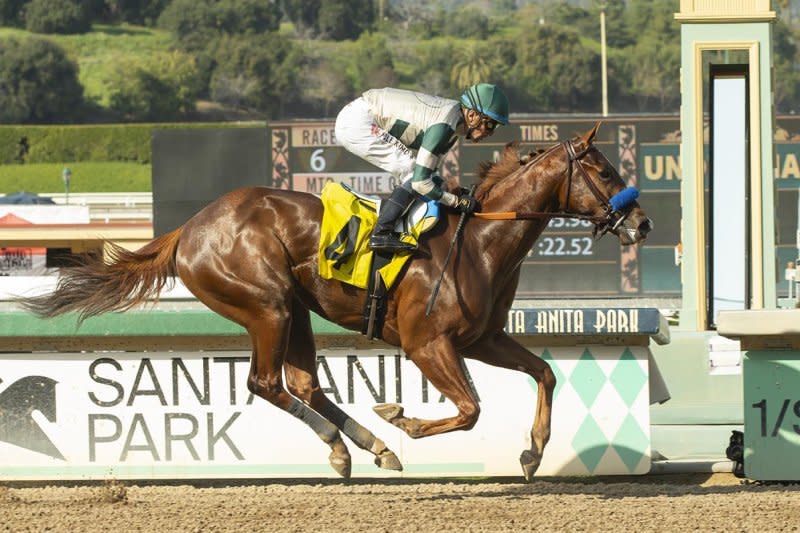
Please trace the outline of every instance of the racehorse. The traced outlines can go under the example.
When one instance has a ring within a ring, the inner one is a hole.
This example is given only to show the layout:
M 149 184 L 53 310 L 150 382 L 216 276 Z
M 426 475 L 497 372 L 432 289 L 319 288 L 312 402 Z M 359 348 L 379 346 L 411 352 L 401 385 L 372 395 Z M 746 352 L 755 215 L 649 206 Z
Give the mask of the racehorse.
M 308 424 L 331 449 L 328 461 L 341 476 L 350 477 L 351 458 L 341 433 L 375 456 L 375 463 L 384 469 L 403 470 L 399 459 L 374 434 L 347 415 L 323 393 L 316 372 L 316 352 L 310 312 L 349 329 L 360 330 L 366 291 L 318 275 L 318 245 L 323 208 L 320 199 L 312 194 L 261 187 L 234 190 L 205 207 L 179 228 L 156 238 L 134 253 L 115 246 L 109 256 L 62 270 L 55 292 L 21 301 L 23 306 L 42 317 L 49 317 L 72 311 L 80 312 L 80 320 L 106 312 L 126 310 L 157 296 L 172 277 L 178 276 L 189 290 L 210 309 L 246 328 L 254 346 L 247 383 L 250 391 Z M 610 204 L 626 186 L 613 166 L 593 143 L 599 123 L 582 135 L 521 159 L 515 144 L 507 146 L 500 162 L 482 164 L 476 195 L 483 218 L 471 217 L 456 241 L 457 213 L 447 213 L 429 233 L 423 234 L 420 245 L 428 251 L 415 257 L 388 295 L 387 310 L 380 336 L 391 345 L 400 346 L 429 381 L 458 408 L 456 416 L 430 420 L 407 416 L 399 404 L 375 405 L 376 413 L 414 438 L 473 428 L 481 410 L 462 366 L 464 357 L 527 373 L 538 382 L 537 406 L 531 433 L 531 447 L 522 452 L 520 460 L 525 478 L 532 479 L 549 438 L 555 377 L 547 362 L 527 350 L 503 330 L 514 298 L 523 261 L 552 216 L 590 219 L 597 233 L 613 232 L 625 246 L 643 241 L 653 225 L 635 200 L 619 211 Z M 433 284 L 443 271 L 445 276 L 431 320 L 425 318 L 425 309 Z M 444 263 L 452 242 L 458 245 L 452 261 Z M 493 220 L 504 213 L 519 220 Z

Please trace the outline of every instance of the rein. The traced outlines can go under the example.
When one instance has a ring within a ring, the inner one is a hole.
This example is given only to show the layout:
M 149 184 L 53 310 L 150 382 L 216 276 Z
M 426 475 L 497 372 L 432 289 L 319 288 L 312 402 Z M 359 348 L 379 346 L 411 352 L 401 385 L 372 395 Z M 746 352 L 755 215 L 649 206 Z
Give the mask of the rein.
M 567 184 L 567 190 L 564 210 L 553 212 L 518 212 L 514 211 L 502 212 L 474 212 L 473 216 L 488 220 L 521 220 L 553 218 L 565 218 L 591 221 L 595 226 L 607 228 L 616 227 L 627 215 L 621 216 L 618 220 L 614 220 L 614 214 L 622 210 L 614 205 L 613 197 L 611 202 L 598 188 L 583 166 L 581 161 L 591 148 L 591 145 L 579 153 L 577 153 L 571 140 L 566 140 L 550 149 L 551 151 L 563 146 L 569 161 L 566 180 Z M 573 162 L 575 162 L 581 176 L 592 194 L 604 206 L 605 216 L 594 216 L 568 212 L 566 209 L 569 205 L 569 196 L 572 188 Z M 633 201 L 638 194 L 628 193 L 623 201 L 629 203 Z M 627 197 L 632 197 L 629 201 Z
M 475 212 L 471 216 L 488 220 L 523 220 L 545 218 L 567 218 L 602 222 L 606 219 L 587 215 L 583 215 L 564 212 L 511 212 Z

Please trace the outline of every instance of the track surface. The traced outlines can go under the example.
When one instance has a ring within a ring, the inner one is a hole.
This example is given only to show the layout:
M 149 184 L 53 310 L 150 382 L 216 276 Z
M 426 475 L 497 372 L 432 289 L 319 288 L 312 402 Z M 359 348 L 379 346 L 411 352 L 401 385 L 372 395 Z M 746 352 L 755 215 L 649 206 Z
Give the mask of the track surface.
M 617 478 L 543 479 L 528 485 L 515 480 L 487 481 L 303 481 L 232 486 L 152 485 L 140 486 L 117 482 L 74 487 L 53 487 L 0 486 L 0 531 L 202 531 L 416 531 L 622 531 L 638 533 L 646 531 L 800 531 L 800 485 L 765 485 L 743 482 L 729 474 L 702 475 L 696 474 Z

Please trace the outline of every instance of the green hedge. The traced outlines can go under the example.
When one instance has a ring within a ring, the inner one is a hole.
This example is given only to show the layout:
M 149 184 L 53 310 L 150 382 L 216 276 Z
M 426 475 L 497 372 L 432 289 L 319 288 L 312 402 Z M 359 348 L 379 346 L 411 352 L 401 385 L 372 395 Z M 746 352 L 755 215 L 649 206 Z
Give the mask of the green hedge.
M 20 191 L 39 193 L 64 193 L 62 174 L 64 167 L 69 167 L 72 172 L 70 191 L 75 193 L 94 192 L 151 192 L 151 166 L 147 164 L 119 162 L 77 162 L 73 163 L 43 163 L 0 166 L 0 193 L 8 194 Z
M 38 163 L 107 162 L 134 162 L 146 164 L 151 163 L 151 133 L 153 129 L 170 128 L 209 128 L 252 127 L 254 124 L 228 123 L 176 123 L 174 124 L 128 124 L 64 126 L 28 126 L 22 125 L 0 126 L 0 164 Z M 23 146 L 22 139 L 27 141 L 27 151 Z

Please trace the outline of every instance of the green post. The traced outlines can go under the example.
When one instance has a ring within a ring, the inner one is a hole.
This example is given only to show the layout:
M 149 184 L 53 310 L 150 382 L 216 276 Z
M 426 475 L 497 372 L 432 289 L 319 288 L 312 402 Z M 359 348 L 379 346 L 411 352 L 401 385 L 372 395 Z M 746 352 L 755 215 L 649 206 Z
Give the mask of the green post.
M 676 18 L 681 24 L 681 212 L 682 216 L 681 241 L 683 253 L 681 262 L 682 300 L 679 330 L 705 331 L 710 329 L 708 322 L 708 259 L 705 220 L 710 207 L 706 205 L 704 180 L 707 158 L 703 143 L 706 133 L 705 113 L 708 109 L 706 90 L 704 55 L 722 53 L 722 62 L 727 52 L 736 51 L 738 57 L 745 57 L 748 70 L 749 166 L 747 170 L 749 178 L 749 258 L 748 269 L 751 293 L 747 307 L 751 309 L 773 308 L 777 307 L 773 162 L 773 115 L 771 74 L 772 60 L 772 24 L 776 16 L 768 0 L 740 0 L 736 2 L 722 2 L 711 0 L 682 0 Z
M 761 480 L 800 480 L 800 351 L 790 350 L 747 350 L 744 355 L 743 367 L 745 446 L 744 463 L 747 478 Z
M 744 475 L 753 480 L 771 480 L 800 481 L 800 309 L 786 310 L 729 311 L 720 313 L 718 330 L 721 335 L 740 340 L 743 354 Z
M 69 202 L 69 192 L 72 173 L 71 169 L 65 166 L 62 172 L 62 177 L 65 187 L 65 202 L 68 206 Z

